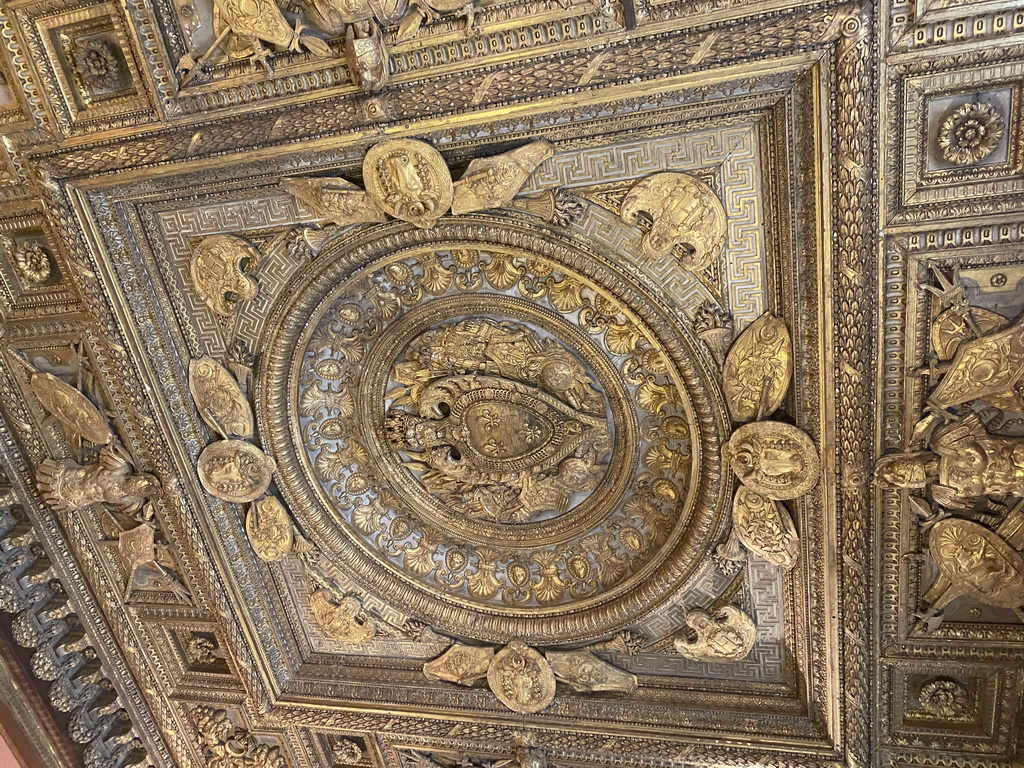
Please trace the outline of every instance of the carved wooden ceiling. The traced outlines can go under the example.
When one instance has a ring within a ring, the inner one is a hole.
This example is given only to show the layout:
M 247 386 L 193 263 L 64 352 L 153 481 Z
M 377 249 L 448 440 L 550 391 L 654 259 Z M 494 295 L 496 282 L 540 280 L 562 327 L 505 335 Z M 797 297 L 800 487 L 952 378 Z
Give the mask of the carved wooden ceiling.
M 594 766 L 1019 767 L 1024 683 L 1024 175 L 1024 4 L 997 0 L 454 0 L 8 0 L 0 6 L 0 680 L 0 732 L 27 766 L 109 768 L 582 768 Z

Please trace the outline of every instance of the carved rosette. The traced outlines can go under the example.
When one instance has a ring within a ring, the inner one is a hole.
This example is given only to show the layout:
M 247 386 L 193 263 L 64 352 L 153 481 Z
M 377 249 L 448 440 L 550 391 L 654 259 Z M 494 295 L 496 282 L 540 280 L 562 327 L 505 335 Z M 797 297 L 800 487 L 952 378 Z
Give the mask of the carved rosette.
M 969 698 L 967 689 L 960 683 L 948 678 L 937 678 L 924 683 L 919 692 L 918 698 L 922 708 L 928 713 L 934 716 L 944 718 L 955 718 L 964 716 L 968 711 Z
M 501 643 L 509 626 L 530 645 L 596 637 L 680 586 L 699 566 L 725 502 L 717 447 L 728 419 L 708 372 L 695 365 L 697 340 L 665 318 L 648 292 L 607 268 L 599 257 L 540 236 L 442 220 L 431 231 L 406 231 L 335 246 L 326 268 L 285 292 L 257 393 L 291 392 L 289 403 L 263 400 L 257 406 L 260 437 L 279 464 L 278 489 L 312 544 L 389 603 L 444 631 Z M 565 620 L 546 622 L 545 613 L 572 605 L 575 611 Z
M 963 166 L 973 165 L 982 161 L 993 153 L 998 146 L 1004 131 L 1002 117 L 993 105 L 981 102 L 972 102 L 953 109 L 944 119 L 939 132 L 939 145 L 944 159 L 953 164 Z

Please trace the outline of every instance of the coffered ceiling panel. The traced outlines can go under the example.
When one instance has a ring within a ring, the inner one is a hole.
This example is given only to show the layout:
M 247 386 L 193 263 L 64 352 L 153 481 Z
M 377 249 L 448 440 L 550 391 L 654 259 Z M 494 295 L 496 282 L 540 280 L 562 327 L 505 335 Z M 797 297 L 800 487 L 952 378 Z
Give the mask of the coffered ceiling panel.
M 130 0 L 126 4 L 19 0 L 3 8 L 0 186 L 0 442 L 0 657 L 21 681 L 0 724 L 55 765 L 247 768 L 583 768 L 587 766 L 1013 766 L 1019 763 L 1024 602 L 1022 259 L 1020 240 L 1022 8 L 1010 2 L 839 3 L 792 0 L 553 2 Z

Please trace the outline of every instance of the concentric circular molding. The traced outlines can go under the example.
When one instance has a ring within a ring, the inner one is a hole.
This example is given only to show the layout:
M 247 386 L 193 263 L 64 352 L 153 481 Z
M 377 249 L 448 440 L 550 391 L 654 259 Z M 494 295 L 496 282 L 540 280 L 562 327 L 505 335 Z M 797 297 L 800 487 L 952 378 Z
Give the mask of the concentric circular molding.
M 324 557 L 384 601 L 446 633 L 492 642 L 521 639 L 531 644 L 568 644 L 595 639 L 637 620 L 683 589 L 710 553 L 720 532 L 729 492 L 718 455 L 730 423 L 708 357 L 651 285 L 643 285 L 612 259 L 578 242 L 482 215 L 442 220 L 428 231 L 394 223 L 333 241 L 290 285 L 274 308 L 257 377 L 257 418 L 264 446 L 279 464 L 278 486 L 299 524 Z

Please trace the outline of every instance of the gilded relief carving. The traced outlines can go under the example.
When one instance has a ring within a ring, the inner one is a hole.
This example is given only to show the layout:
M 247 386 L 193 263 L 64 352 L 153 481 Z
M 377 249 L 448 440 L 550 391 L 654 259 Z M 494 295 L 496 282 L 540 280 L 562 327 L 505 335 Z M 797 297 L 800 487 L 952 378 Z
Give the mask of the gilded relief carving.
M 746 422 L 760 419 L 780 408 L 792 379 L 792 354 L 790 334 L 784 320 L 765 313 L 746 329 L 728 351 L 723 370 L 724 388 L 731 415 L 735 421 Z
M 347 596 L 336 599 L 325 589 L 317 589 L 310 597 L 310 606 L 317 622 L 332 638 L 350 643 L 365 643 L 378 634 L 378 624 L 365 613 L 362 606 L 355 597 Z
M 236 312 L 239 304 L 254 297 L 259 289 L 255 280 L 251 275 L 259 266 L 259 254 L 249 243 L 242 239 L 231 235 L 215 235 L 203 239 L 194 247 L 191 262 L 191 277 L 198 295 L 217 315 L 228 317 Z
M 516 324 L 473 319 L 440 326 L 415 339 L 406 353 L 409 361 L 397 367 L 394 376 L 414 412 L 391 408 L 384 423 L 392 446 L 414 457 L 406 465 L 418 472 L 426 489 L 468 517 L 518 524 L 542 514 L 564 514 L 573 495 L 590 493 L 600 479 L 611 440 L 601 398 L 588 375 L 570 353 L 549 341 L 545 344 L 527 328 Z M 496 375 L 458 374 L 462 371 L 489 371 Z M 528 385 L 504 376 L 526 378 Z
M 247 439 L 253 437 L 253 418 L 251 409 L 234 376 L 224 367 L 210 357 L 204 357 L 190 362 L 189 369 L 189 384 L 191 393 L 201 416 L 209 427 L 227 438 L 240 438 Z
M 66 439 L 71 445 L 80 446 L 83 441 L 97 445 L 107 445 L 113 441 L 114 435 L 107 420 L 90 400 L 78 390 L 50 373 L 33 371 L 30 376 L 29 386 L 33 394 L 41 406 L 55 419 L 60 423 Z
M 548 258 L 493 249 L 453 248 L 412 251 L 349 276 L 302 340 L 297 405 L 310 474 L 345 519 L 345 534 L 364 542 L 375 557 L 431 590 L 438 587 L 482 605 L 560 605 L 586 598 L 620 583 L 663 542 L 688 494 L 692 432 L 685 394 L 652 333 L 607 292 L 596 293 Z M 574 315 L 587 332 L 583 337 L 559 318 Z M 486 284 L 514 295 L 473 295 Z M 599 509 L 610 510 L 600 527 L 589 522 Z M 569 526 L 581 526 L 580 532 L 548 542 Z M 645 423 L 643 437 L 632 424 Z
M 251 546 L 259 558 L 267 562 L 279 561 L 291 553 L 295 544 L 295 538 L 292 520 L 281 501 L 275 496 L 265 496 L 252 504 L 246 517 L 246 529 Z
M 554 699 L 556 686 L 555 676 L 548 661 L 537 651 L 516 640 L 497 652 L 488 669 L 487 678 L 490 689 L 501 702 L 512 711 L 524 714 L 535 713 L 547 708 Z
M 744 425 L 735 431 L 723 451 L 723 459 L 727 461 L 741 481 L 747 488 L 770 499 L 792 499 L 804 495 L 816 485 L 819 477 L 820 466 L 816 448 L 806 433 L 786 423 L 770 421 L 762 421 Z
M 452 213 L 456 215 L 476 211 L 507 206 L 518 193 L 539 165 L 554 155 L 554 147 L 550 142 L 539 140 L 497 156 L 474 159 L 460 179 L 455 183 Z
M 135 472 L 134 465 L 117 442 L 112 442 L 103 446 L 94 460 L 83 464 L 70 459 L 44 459 L 37 469 L 37 482 L 42 496 L 52 508 L 64 512 L 79 510 L 93 503 L 104 503 L 124 512 L 133 513 L 140 511 L 146 501 L 160 492 L 161 487 L 159 482 L 152 474 Z
M 211 57 L 223 49 L 231 57 L 233 50 L 247 46 L 249 58 L 262 66 L 268 76 L 274 74 L 270 64 L 271 49 L 293 51 L 306 50 L 316 56 L 327 58 L 334 55 L 329 45 L 317 37 L 303 33 L 303 26 L 299 22 L 293 27 L 273 0 L 215 0 L 215 7 L 219 24 L 215 41 L 197 58 L 198 51 L 190 51 L 177 63 L 177 68 L 183 75 L 181 86 L 187 85 L 193 77 L 201 71 Z M 234 49 L 228 47 L 228 37 L 233 36 Z
M 969 710 L 969 697 L 967 689 L 960 683 L 954 680 L 946 678 L 937 678 L 924 683 L 917 695 L 922 708 L 927 713 L 937 717 L 946 718 L 957 718 L 966 715 Z
M 438 658 L 424 664 L 423 670 L 427 679 L 447 681 L 465 686 L 471 686 L 486 676 L 495 653 L 491 646 L 470 646 L 456 643 Z
M 939 144 L 943 158 L 949 162 L 961 166 L 967 166 L 980 163 L 995 151 L 1003 135 L 1003 119 L 996 108 L 984 102 L 972 102 L 955 108 L 944 118 L 939 130 Z
M 120 533 L 118 540 L 118 551 L 127 575 L 124 600 L 128 603 L 139 594 L 147 592 L 170 593 L 175 599 L 184 604 L 191 604 L 190 594 L 181 583 L 179 577 L 171 570 L 174 566 L 174 562 L 167 550 L 166 544 L 157 544 L 156 539 L 156 529 L 151 522 L 143 522 Z
M 677 247 L 681 249 L 680 262 L 687 269 L 697 271 L 709 266 L 725 247 L 726 221 L 724 209 L 716 194 L 702 181 L 683 173 L 659 173 L 642 180 L 632 189 L 622 202 L 620 216 L 627 224 L 637 224 L 642 213 L 654 220 L 640 244 L 647 256 L 656 259 L 669 256 Z
M 734 606 L 727 605 L 713 615 L 697 608 L 686 613 L 685 622 L 694 635 L 694 639 L 680 638 L 675 639 L 674 644 L 676 651 L 685 657 L 700 661 L 722 662 L 740 660 L 747 656 L 753 647 L 756 637 L 756 628 L 750 617 Z
M 509 205 L 539 165 L 553 154 L 554 148 L 548 141 L 535 141 L 500 155 L 473 160 L 463 176 L 455 184 L 441 154 L 426 142 L 410 139 L 394 139 L 375 144 L 367 153 L 363 163 L 365 191 L 341 178 L 291 178 L 282 180 L 282 187 L 340 226 L 384 221 L 387 215 L 409 222 L 421 228 L 430 228 L 450 210 L 457 214 Z
M 1 396 L 0 459 L 22 511 L 0 506 L 0 611 L 0 631 L 43 641 L 18 659 L 56 679 L 49 698 L 68 713 L 85 767 L 209 764 L 218 768 L 513 768 L 651 763 L 721 766 L 1013 764 L 1017 751 L 1020 539 L 1014 458 L 1021 437 L 1017 326 L 1020 229 L 1013 192 L 1020 154 L 1021 22 L 1003 0 L 857 3 L 768 0 L 592 1 L 303 0 L 242 4 L 208 0 L 13 2 L 2 16 L 0 121 L 26 118 L 6 136 L 3 232 L 25 232 L 22 213 L 37 206 L 55 252 L 11 252 L 0 266 L 0 313 L 6 340 L 45 352 L 71 332 L 88 339 L 96 370 L 102 425 L 45 403 L 15 374 L 28 402 Z M 935 327 L 934 364 L 921 353 L 929 317 L 912 290 L 925 251 L 962 264 L 986 309 L 947 313 Z M 37 404 L 63 422 L 77 470 L 111 473 L 64 483 L 103 506 L 53 519 L 25 489 L 42 455 L 63 450 L 58 432 L 40 421 Z M 868 492 L 879 445 L 927 453 L 910 526 L 902 494 Z M 966 595 L 930 638 L 908 625 L 947 596 Z M 98 647 L 84 655 L 50 641 L 63 623 Z M 151 505 L 134 478 L 151 467 L 167 487 Z M 920 529 L 930 563 L 920 569 L 902 556 Z M 100 35 L 61 34 L 100 14 L 113 20 Z M 268 186 L 283 175 L 332 173 L 349 178 L 285 178 L 297 204 Z M 466 39 L 451 14 L 480 15 L 480 36 Z M 906 172 L 929 189 L 900 188 L 902 168 L 878 167 L 906 155 Z M 930 417 L 903 443 L 905 420 L 917 410 Z M 71 125 L 64 102 L 92 101 Z M 379 156 L 360 173 L 357 164 L 376 142 Z M 54 574 L 80 581 L 61 595 Z
M 763 419 L 781 407 L 791 383 L 793 363 L 792 341 L 786 322 L 766 312 L 744 330 L 728 350 L 723 367 L 724 393 L 734 421 L 749 422 L 737 428 L 723 448 L 722 456 L 742 483 L 734 498 L 731 536 L 716 552 L 726 570 L 743 558 L 739 544 L 774 564 L 787 569 L 793 568 L 799 550 L 799 539 L 790 513 L 780 501 L 798 498 L 813 489 L 820 478 L 820 460 L 814 443 L 804 431 L 787 423 Z
M 632 693 L 638 686 L 638 680 L 636 676 L 611 665 L 587 650 L 561 652 L 549 651 L 545 655 L 557 680 L 565 683 L 578 692 L 603 692 Z
M 368 151 L 363 163 L 364 183 L 371 198 L 390 215 L 423 228 L 430 228 L 451 206 L 454 194 L 451 178 L 444 160 L 438 151 L 424 142 L 408 139 L 398 139 L 376 144 Z
M 229 502 L 242 503 L 254 501 L 265 493 L 271 482 L 276 465 L 273 459 L 249 442 L 231 439 L 212 443 L 204 449 L 198 458 L 196 468 L 201 484 L 211 495 Z
M 556 693 L 556 681 L 564 683 L 579 693 L 630 693 L 638 687 L 637 677 L 608 663 L 587 649 L 568 651 L 549 650 L 543 654 L 519 641 L 514 641 L 497 652 L 491 646 L 472 646 L 456 643 L 437 658 L 424 664 L 424 675 L 429 679 L 450 682 L 470 687 L 486 676 L 492 692 L 511 710 L 523 713 L 537 712 L 549 706 Z
M 799 552 L 799 540 L 791 516 L 781 504 L 746 487 L 740 487 L 734 498 L 733 522 L 735 534 L 746 549 L 774 564 L 788 570 L 794 566 Z
M 914 427 L 906 451 L 884 455 L 877 461 L 874 474 L 881 487 L 905 489 L 916 495 L 910 497 L 910 508 L 916 512 L 927 535 L 927 553 L 938 568 L 940 574 L 924 596 L 917 628 L 928 631 L 940 624 L 944 608 L 963 594 L 985 604 L 1014 610 L 1024 619 L 1024 514 L 1020 503 L 1014 503 L 1024 482 L 1024 438 L 990 434 L 973 405 L 977 403 L 1016 411 L 1022 408 L 1017 384 L 1024 370 L 1024 345 L 1021 328 L 967 303 L 966 290 L 955 271 L 951 279 L 934 268 L 939 287 L 924 286 L 941 306 L 931 329 L 936 358 L 949 361 L 933 371 L 940 378 L 927 398 L 928 410 Z
M 12 246 L 12 261 L 19 276 L 30 285 L 42 285 L 48 281 L 53 271 L 51 265 L 50 256 L 42 245 L 31 241 L 24 241 Z
M 191 711 L 191 718 L 198 732 L 200 745 L 207 768 L 288 768 L 288 764 L 278 746 L 260 742 L 248 729 L 236 726 L 226 711 L 201 704 Z

